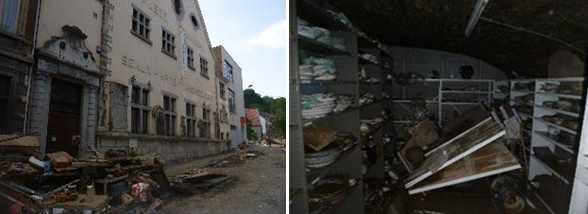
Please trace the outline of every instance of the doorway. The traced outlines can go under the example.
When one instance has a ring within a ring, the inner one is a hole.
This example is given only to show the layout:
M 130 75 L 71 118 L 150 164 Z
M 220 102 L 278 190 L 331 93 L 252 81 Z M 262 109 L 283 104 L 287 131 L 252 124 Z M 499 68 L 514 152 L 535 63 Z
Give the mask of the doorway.
M 75 157 L 78 155 L 78 146 L 73 139 L 74 136 L 80 135 L 81 122 L 82 92 L 82 86 L 74 83 L 59 79 L 53 78 L 51 85 L 50 103 L 49 118 L 47 130 L 47 145 L 46 153 L 64 151 Z

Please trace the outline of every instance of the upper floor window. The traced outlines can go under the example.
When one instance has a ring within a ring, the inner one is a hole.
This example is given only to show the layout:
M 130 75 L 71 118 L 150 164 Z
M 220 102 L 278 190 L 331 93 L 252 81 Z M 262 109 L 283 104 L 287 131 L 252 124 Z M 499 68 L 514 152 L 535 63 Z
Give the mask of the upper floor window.
M 219 82 L 219 88 L 220 96 L 221 98 L 225 98 L 225 84 L 223 82 Z
M 181 0 L 173 0 L 174 9 L 176 13 L 177 14 L 179 15 L 183 13 L 183 6 Z
M 229 81 L 233 81 L 233 69 L 231 65 L 226 61 L 224 61 L 224 72 L 223 74 L 225 78 Z
M 176 98 L 172 97 L 168 95 L 164 95 L 163 97 L 164 111 L 165 131 L 165 135 L 170 136 L 174 136 L 176 132 L 176 121 L 177 117 L 176 112 Z
M 208 77 L 208 61 L 202 57 L 200 57 L 200 73 L 205 76 Z
M 148 102 L 149 90 L 142 88 L 138 86 L 133 86 L 131 94 L 131 132 L 134 133 L 144 134 L 148 133 L 148 121 L 150 109 Z
M 175 57 L 175 36 L 171 33 L 168 31 L 164 29 L 162 29 L 162 50 L 163 52 L 168 54 L 173 57 Z
M 230 89 L 228 89 L 228 98 L 229 110 L 231 113 L 235 113 L 236 108 L 235 99 L 235 93 Z
M 0 31 L 15 35 L 20 37 L 24 37 L 26 28 L 25 25 L 26 25 L 28 6 L 28 1 L 18 0 L 0 0 Z
M 194 53 L 193 49 L 188 46 L 187 49 L 187 63 L 189 68 L 193 70 L 195 70 L 194 65 Z
M 190 17 L 191 23 L 192 23 L 194 28 L 197 29 L 199 26 L 198 20 L 194 14 L 191 14 Z
M 132 21 L 132 27 L 131 32 L 135 35 L 141 38 L 150 43 L 150 31 L 151 33 L 150 24 L 150 18 L 149 18 L 141 11 L 135 8 L 133 8 Z

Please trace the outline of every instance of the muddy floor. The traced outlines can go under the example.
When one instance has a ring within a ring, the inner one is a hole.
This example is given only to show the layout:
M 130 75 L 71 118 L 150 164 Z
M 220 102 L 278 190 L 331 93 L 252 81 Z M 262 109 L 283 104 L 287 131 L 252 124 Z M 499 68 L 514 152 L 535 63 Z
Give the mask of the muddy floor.
M 214 213 L 229 214 L 256 213 L 263 214 L 286 213 L 286 186 L 285 175 L 286 171 L 285 164 L 286 152 L 281 148 L 253 147 L 252 149 L 263 152 L 264 154 L 255 159 L 247 160 L 245 164 L 237 167 L 227 168 L 205 168 L 208 172 L 213 173 L 225 174 L 232 177 L 231 181 L 209 191 L 185 198 L 176 199 L 162 208 L 159 213 L 171 213 L 175 214 L 186 213 Z M 204 168 L 210 161 L 226 157 L 231 154 L 225 154 L 198 160 L 188 163 L 166 167 L 166 172 L 169 176 L 173 176 L 197 167 Z

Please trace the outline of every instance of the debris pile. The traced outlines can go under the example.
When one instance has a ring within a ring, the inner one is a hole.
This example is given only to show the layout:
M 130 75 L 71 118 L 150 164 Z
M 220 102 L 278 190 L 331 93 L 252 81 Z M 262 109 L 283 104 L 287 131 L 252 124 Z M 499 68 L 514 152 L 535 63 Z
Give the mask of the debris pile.
M 44 159 L 40 159 L 39 145 L 35 137 L 27 136 L 14 136 L 0 135 L 0 196 L 0 214 L 16 208 L 27 213 L 68 213 L 72 211 L 87 213 L 102 213 L 113 210 L 129 213 L 155 213 L 156 209 L 170 199 L 172 188 L 162 168 L 162 163 L 156 155 L 142 155 L 130 154 L 125 151 L 110 150 L 102 154 L 98 153 L 90 158 L 78 159 L 63 151 L 46 154 Z
M 216 174 L 212 174 L 200 168 L 197 168 L 190 171 L 177 176 L 173 178 L 171 182 L 177 192 L 179 192 L 190 195 L 202 191 L 206 191 L 231 180 L 231 177 L 226 175 Z

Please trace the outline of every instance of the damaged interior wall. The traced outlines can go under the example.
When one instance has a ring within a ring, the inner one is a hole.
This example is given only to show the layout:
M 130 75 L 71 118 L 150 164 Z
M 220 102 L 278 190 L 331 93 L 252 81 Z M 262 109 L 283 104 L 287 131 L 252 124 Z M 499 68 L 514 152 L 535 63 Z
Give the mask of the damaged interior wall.
M 554 52 L 549 58 L 548 67 L 547 72 L 548 78 L 554 78 L 577 77 L 585 77 L 585 63 L 579 56 L 564 49 L 561 49 Z
M 394 62 L 393 67 L 394 71 L 399 72 L 413 72 L 422 74 L 426 78 L 431 78 L 433 69 L 437 71 L 441 74 L 441 78 L 452 78 L 449 76 L 453 75 L 453 78 L 460 79 L 459 70 L 460 66 L 469 65 L 474 68 L 474 74 L 471 79 L 493 79 L 497 80 L 506 79 L 506 76 L 503 71 L 484 61 L 467 56 L 459 54 L 442 51 L 417 48 L 412 48 L 395 46 L 388 49 L 388 51 L 393 57 Z

